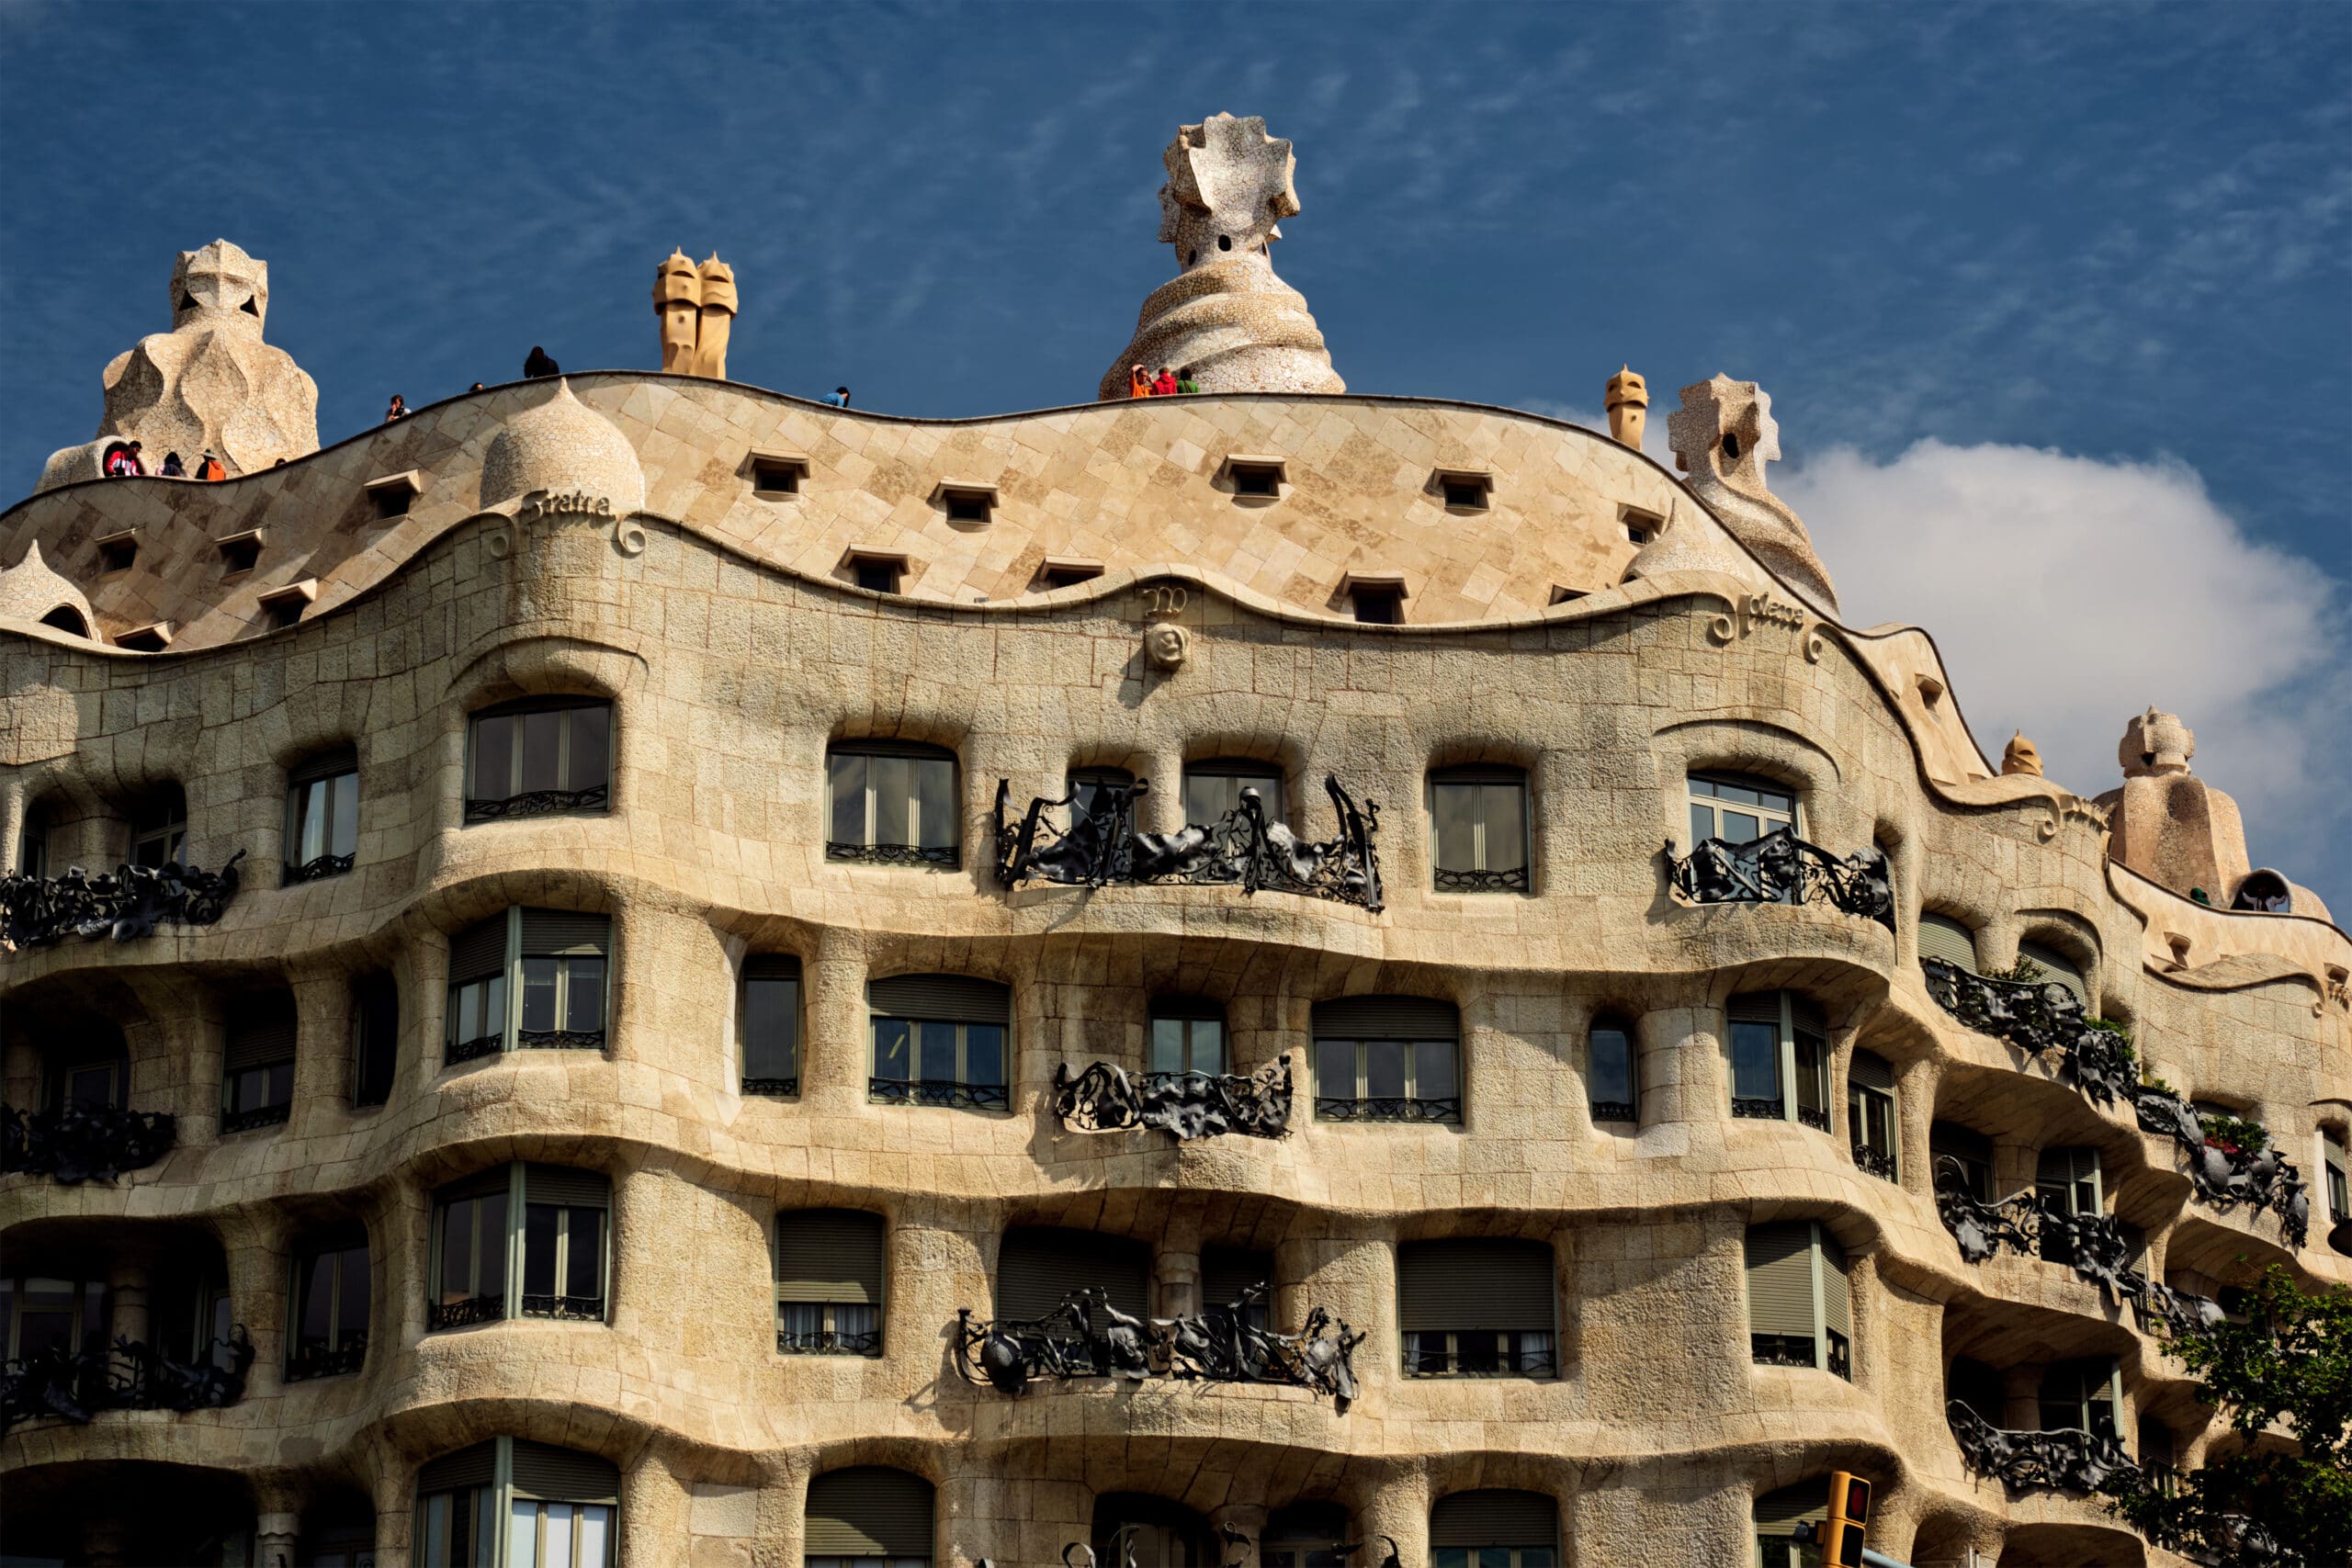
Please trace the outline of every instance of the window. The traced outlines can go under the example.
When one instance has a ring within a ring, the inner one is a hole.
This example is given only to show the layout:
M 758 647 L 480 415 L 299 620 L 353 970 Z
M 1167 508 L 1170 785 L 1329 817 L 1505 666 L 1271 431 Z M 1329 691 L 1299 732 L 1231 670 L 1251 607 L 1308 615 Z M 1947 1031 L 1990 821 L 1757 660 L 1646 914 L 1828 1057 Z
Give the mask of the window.
M 2086 1146 L 2052 1146 L 2040 1151 L 2035 1181 L 2037 1195 L 2063 1215 L 2098 1217 L 2104 1210 L 2102 1175 L 2098 1149 Z M 2065 1261 L 2070 1255 L 2066 1238 L 2056 1226 L 2044 1226 L 2041 1256 L 2048 1261 Z
M 2039 1389 L 2038 1414 L 2041 1431 L 2081 1430 L 2112 1439 L 2120 1438 L 2116 1415 L 2120 1406 L 2120 1379 L 2115 1361 L 2104 1358 L 2057 1362 L 2045 1371 Z
M 939 747 L 911 742 L 868 740 L 836 745 L 828 754 L 830 829 L 826 849 L 828 859 L 955 869 L 960 863 L 956 761 L 955 753 Z
M 848 561 L 855 584 L 862 589 L 883 593 L 897 593 L 902 592 L 902 581 L 907 570 L 907 561 L 903 556 L 888 556 L 852 552 Z
M 16 1276 L 0 1278 L 0 1315 L 5 1315 L 5 1354 L 9 1359 L 26 1359 L 53 1351 L 70 1354 L 110 1344 L 107 1290 L 103 1280 Z
M 1429 785 L 1434 886 L 1438 890 L 1462 892 L 1525 891 L 1529 889 L 1529 816 L 1526 774 L 1520 769 L 1481 766 L 1446 768 L 1431 773 Z
M 422 492 L 421 478 L 418 471 L 411 470 L 366 481 L 362 489 L 369 499 L 372 520 L 379 524 L 403 518 L 409 514 L 413 499 Z
M 868 999 L 872 1033 L 871 1099 L 880 1103 L 960 1106 L 1000 1110 L 1008 1109 L 1007 1051 L 1011 1011 L 1009 988 L 995 982 L 956 976 L 898 976 L 869 982 Z
M 518 1163 L 496 1167 L 436 1192 L 427 1329 L 439 1330 L 520 1316 L 601 1322 L 605 1319 L 610 1182 L 604 1174 L 559 1166 Z M 508 1288 L 519 1271 L 520 1292 Z
M 1093 1552 L 1098 1562 L 1133 1563 L 1135 1568 L 1214 1568 L 1223 1558 L 1216 1550 L 1204 1520 L 1195 1512 L 1168 1499 L 1145 1494 L 1110 1493 L 1097 1497 L 1091 1531 Z
M 1105 829 L 1117 833 L 1119 814 L 1123 809 L 1131 815 L 1136 778 L 1129 771 L 1121 768 L 1098 766 L 1072 769 L 1068 779 L 1074 829 L 1079 818 L 1103 818 Z
M 38 879 L 48 875 L 48 852 L 50 824 L 47 813 L 38 808 L 27 810 L 22 819 L 16 870 L 18 875 Z
M 1826 1476 L 1777 1491 L 1756 1500 L 1753 1510 L 1758 1568 L 1822 1568 L 1819 1549 L 1812 1544 L 1800 1545 L 1794 1538 L 1797 1525 L 1810 1522 L 1817 1532 L 1826 1522 L 1828 1484 Z
M 790 954 L 753 953 L 744 961 L 741 1010 L 741 1092 L 748 1095 L 796 1096 L 799 1089 L 797 1054 L 800 1016 L 801 971 L 798 957 Z
M 286 629 L 298 624 L 317 593 L 316 579 L 304 579 L 295 583 L 256 595 L 256 604 L 262 613 L 264 628 L 267 630 Z
M 2096 1013 L 2086 976 L 2083 968 L 2065 953 L 2043 943 L 2029 941 L 2018 943 L 2018 956 L 2032 963 L 2047 972 L 2047 981 L 2065 987 L 2095 1017 Z
M 101 573 L 109 573 L 130 570 L 136 561 L 138 545 L 135 531 L 127 530 L 95 540 L 95 546 L 99 555 Z
M 1937 1122 L 1931 1124 L 1929 1150 L 1938 1184 L 1956 1177 L 1962 1190 L 1980 1202 L 1992 1202 L 1992 1146 L 1990 1139 L 1973 1130 L 1947 1122 Z
M 1286 476 L 1285 464 L 1278 458 L 1233 456 L 1227 460 L 1226 470 L 1237 497 L 1275 499 L 1280 497 Z
M 1408 1376 L 1551 1376 L 1556 1372 L 1555 1272 L 1552 1248 L 1538 1242 L 1466 1238 L 1403 1243 L 1397 1253 L 1402 1366 Z
M 1593 1122 L 1638 1122 L 1638 1110 L 1633 1028 L 1622 1021 L 1605 1016 L 1596 1021 L 1589 1032 L 1588 1085 L 1589 1113 Z
M 345 748 L 290 772 L 284 829 L 283 884 L 289 886 L 349 872 L 355 864 L 358 808 L 358 774 L 356 750 Z
M 2329 1216 L 2333 1222 L 2340 1224 L 2352 1219 L 2352 1189 L 2347 1189 L 2347 1163 L 2346 1136 L 2335 1129 L 2323 1129 L 2321 1134 Z
M 1941 959 L 1969 973 L 1978 972 L 1974 931 L 1963 922 L 1952 917 L 1923 909 L 1918 918 L 1917 937 L 1918 956 L 1922 960 Z
M 1103 574 L 1104 567 L 1100 561 L 1047 558 L 1041 567 L 1038 579 L 1039 585 L 1046 590 L 1055 590 L 1098 579 Z
M 995 487 L 976 484 L 942 484 L 937 492 L 948 522 L 984 525 L 991 522 L 993 507 L 998 503 Z
M 229 1008 L 223 1064 L 220 1130 L 224 1135 L 288 1121 L 296 1053 L 296 1008 L 291 995 L 277 993 L 237 998 Z
M 1479 1490 L 1451 1494 L 1437 1500 L 1430 1512 L 1430 1533 L 1431 1568 L 1553 1568 L 1557 1562 L 1558 1524 L 1555 1500 L 1543 1494 L 1501 1490 Z
M 999 1321 L 1031 1322 L 1054 1314 L 1067 1297 L 1079 1290 L 1100 1289 L 1112 1307 L 1138 1319 L 1152 1315 L 1150 1247 L 1131 1238 L 1084 1231 L 1042 1227 L 1019 1227 L 1005 1232 L 1000 1249 L 994 1303 Z M 1064 1322 L 1055 1325 L 1055 1337 L 1071 1338 L 1070 1355 L 1081 1361 L 1091 1353 L 1075 1340 L 1076 1327 Z
M 1990 1366 L 1964 1356 L 1953 1359 L 1946 1377 L 1947 1400 L 1962 1404 L 1987 1424 L 1997 1428 L 2007 1427 L 2005 1382 L 2001 1374 Z
M 607 810 L 612 763 L 612 705 L 600 699 L 540 698 L 496 706 L 473 716 L 464 819 L 468 824 L 514 818 Z
M 358 1372 L 364 1361 L 370 1323 L 370 1281 L 368 1243 L 364 1226 L 355 1224 L 312 1238 L 297 1247 L 293 1262 L 291 1331 L 284 1376 L 286 1382 Z
M 805 457 L 795 454 L 753 454 L 752 464 L 754 493 L 763 496 L 797 495 L 810 471 L 810 461 Z
M 1214 1077 L 1227 1071 L 1222 1007 L 1214 1001 L 1197 998 L 1165 998 L 1154 999 L 1151 1008 L 1148 1071 L 1154 1074 L 1194 1074 Z
M 828 1209 L 781 1212 L 776 1218 L 775 1258 L 776 1348 L 782 1353 L 879 1356 L 882 1349 L 882 1316 L 885 1277 L 885 1224 L 881 1216 L 863 1212 Z
M 141 803 L 131 813 L 130 861 L 141 866 L 159 867 L 178 862 L 183 852 L 187 824 L 185 800 L 180 791 L 176 787 Z
M 387 1103 L 397 1062 L 399 1006 L 396 984 L 390 974 L 368 973 L 354 978 L 352 1034 L 354 1045 L 353 1104 L 360 1109 Z
M 929 1483 L 909 1472 L 880 1467 L 860 1467 L 820 1473 L 809 1481 L 804 1514 L 804 1561 L 807 1568 L 924 1568 L 933 1556 L 934 1533 L 933 1490 Z
M 1216 759 L 1187 764 L 1182 774 L 1186 824 L 1211 827 L 1238 809 L 1244 793 L 1254 791 L 1267 822 L 1286 822 L 1284 774 L 1277 764 L 1244 759 Z
M 1797 828 L 1795 794 L 1770 781 L 1740 774 L 1692 773 L 1688 779 L 1690 828 L 1693 844 L 1715 838 L 1736 845 L 1749 842 L 1778 829 Z
M 168 621 L 159 621 L 123 630 L 115 637 L 116 646 L 128 650 L 144 652 L 161 652 L 168 647 L 175 634 L 174 624 Z
M 1824 1132 L 1829 1131 L 1826 1029 L 1823 1010 L 1807 998 L 1784 990 L 1735 995 L 1726 1005 L 1731 1063 L 1733 1114 L 1740 1118 L 1796 1121 Z
M 1261 1568 L 1346 1568 L 1347 1559 L 1340 1550 L 1356 1539 L 1350 1530 L 1347 1511 L 1337 1504 L 1305 1503 L 1276 1509 L 1270 1516 L 1260 1540 L 1259 1558 Z
M 1460 1122 L 1462 1118 L 1459 1014 L 1451 1003 L 1419 998 L 1372 995 L 1317 1003 L 1313 1014 L 1317 1120 Z
M 233 576 L 251 571 L 256 566 L 264 543 L 264 536 L 260 530 L 249 530 L 217 540 L 217 546 L 223 566 L 223 577 Z
M 1752 1226 L 1746 1233 L 1745 1248 L 1753 1360 L 1759 1364 L 1825 1369 L 1850 1381 L 1850 1290 L 1845 1253 L 1833 1235 L 1816 1221 L 1796 1221 Z
M 618 1467 L 599 1457 L 521 1438 L 499 1438 L 433 1461 L 418 1471 L 416 1539 L 418 1568 L 612 1568 L 617 1558 Z
M 129 1066 L 125 1043 L 118 1031 L 87 1024 L 64 1032 L 66 1037 L 44 1055 L 45 1104 L 54 1111 L 70 1104 L 94 1109 L 117 1109 L 125 1106 Z
M 512 908 L 451 939 L 444 1061 L 448 1066 L 513 1049 L 602 1049 L 605 1043 L 611 923 L 605 915 L 539 908 Z
M 1493 481 L 1490 473 L 1478 470 L 1440 470 L 1433 477 L 1444 508 L 1450 511 L 1482 512 L 1488 510 Z
M 298 1561 L 307 1568 L 376 1568 L 375 1517 L 372 1504 L 362 1496 L 316 1511 L 306 1510 L 302 1521 Z
M 1663 526 L 1663 519 L 1654 514 L 1629 508 L 1623 509 L 1622 517 L 1628 541 L 1636 546 L 1645 546 L 1656 539 Z
M 1360 579 L 1351 577 L 1345 590 L 1351 601 L 1353 618 L 1362 624 L 1396 625 L 1403 624 L 1406 592 L 1401 581 Z
M 1227 1247 L 1207 1247 L 1201 1254 L 1200 1309 L 1204 1312 L 1230 1308 L 1255 1289 L 1258 1295 L 1240 1309 L 1242 1325 L 1261 1330 L 1270 1327 L 1275 1270 L 1271 1254 Z
M 1849 1073 L 1849 1125 L 1853 1156 L 1857 1167 L 1890 1181 L 1900 1181 L 1898 1146 L 1899 1135 L 1894 1073 L 1884 1059 L 1871 1052 L 1855 1050 L 1850 1060 Z

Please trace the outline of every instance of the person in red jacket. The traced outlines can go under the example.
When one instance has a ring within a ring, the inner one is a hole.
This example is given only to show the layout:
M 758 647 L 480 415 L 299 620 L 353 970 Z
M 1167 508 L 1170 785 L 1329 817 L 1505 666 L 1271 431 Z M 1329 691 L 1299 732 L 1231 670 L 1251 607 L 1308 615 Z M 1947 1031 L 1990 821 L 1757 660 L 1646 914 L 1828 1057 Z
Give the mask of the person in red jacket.
M 141 477 L 147 473 L 141 455 L 141 443 L 135 439 L 126 444 L 109 449 L 105 456 L 104 469 L 107 477 Z
M 1171 368 L 1162 366 L 1153 382 L 1152 390 L 1154 396 L 1174 396 L 1180 391 L 1178 380 Z

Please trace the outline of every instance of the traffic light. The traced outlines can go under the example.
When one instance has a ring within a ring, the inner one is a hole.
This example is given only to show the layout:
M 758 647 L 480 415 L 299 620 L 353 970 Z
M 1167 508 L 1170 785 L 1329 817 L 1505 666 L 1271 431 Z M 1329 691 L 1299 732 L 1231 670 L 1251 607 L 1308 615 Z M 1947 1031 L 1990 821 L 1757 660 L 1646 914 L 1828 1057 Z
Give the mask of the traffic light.
M 1829 1478 L 1826 1518 L 1819 1533 L 1825 1568 L 1860 1568 L 1864 1562 L 1865 1537 L 1872 1499 L 1872 1488 L 1870 1481 L 1843 1471 L 1833 1471 Z

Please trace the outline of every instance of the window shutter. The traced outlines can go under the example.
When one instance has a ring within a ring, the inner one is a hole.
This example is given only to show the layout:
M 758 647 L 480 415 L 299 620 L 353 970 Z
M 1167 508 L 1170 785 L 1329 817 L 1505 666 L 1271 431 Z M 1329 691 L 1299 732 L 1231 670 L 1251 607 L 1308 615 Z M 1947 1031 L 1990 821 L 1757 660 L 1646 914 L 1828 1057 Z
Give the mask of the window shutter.
M 289 772 L 288 787 L 296 787 L 321 780 L 356 772 L 358 764 L 356 749 L 347 747 L 318 757 Z
M 1819 1234 L 1821 1262 L 1820 1284 L 1826 1328 L 1851 1340 L 1850 1300 L 1851 1287 L 1847 1257 L 1839 1244 L 1824 1229 Z
M 1777 1031 L 1781 1023 L 1781 993 L 1777 991 L 1742 993 L 1731 997 L 1724 1006 L 1728 1021 L 1770 1025 Z
M 1929 911 L 1922 911 L 1918 918 L 1917 942 L 1919 957 L 1942 959 L 1973 974 L 1977 964 L 1974 933 L 1966 924 L 1951 917 Z
M 451 939 L 448 980 L 454 985 L 499 974 L 505 964 L 508 917 L 503 913 L 460 932 Z
M 908 1472 L 882 1467 L 863 1467 L 829 1472 L 811 1479 L 805 1506 L 804 1556 L 850 1556 L 930 1559 L 933 1545 L 933 1491 L 930 1483 Z
M 842 1210 L 783 1211 L 777 1215 L 776 1270 L 777 1298 L 782 1301 L 878 1306 L 882 1303 L 885 1274 L 885 1231 L 882 1217 L 869 1213 Z
M 944 747 L 921 742 L 882 739 L 862 739 L 853 741 L 845 741 L 832 748 L 833 755 L 930 759 L 956 761 L 956 752 Z
M 1227 1247 L 1209 1247 L 1202 1254 L 1201 1305 L 1204 1308 L 1228 1305 L 1250 1287 L 1263 1282 L 1267 1288 L 1262 1303 L 1270 1313 L 1273 1304 L 1274 1268 L 1271 1254 Z
M 868 982 L 868 1003 L 872 1014 L 890 1018 L 1008 1025 L 1011 1018 L 1010 987 L 993 981 L 955 975 L 920 975 L 886 977 Z
M 1813 1226 L 1809 1222 L 1800 1221 L 1749 1227 L 1745 1244 L 1751 1332 L 1811 1337 L 1819 1330 L 1815 1317 L 1812 1251 Z
M 1826 1013 L 1819 1004 L 1811 998 L 1799 995 L 1790 997 L 1792 1029 L 1799 1033 L 1826 1037 Z
M 1989 1166 L 1994 1147 L 1988 1136 L 1954 1123 L 1937 1122 L 1930 1125 L 1930 1154 L 1939 1156 L 1947 1155 Z
M 792 953 L 751 953 L 744 959 L 743 975 L 746 979 L 786 980 L 798 981 L 801 977 L 801 964 L 799 958 Z
M 500 1164 L 436 1189 L 435 1195 L 436 1204 L 448 1204 L 469 1198 L 510 1191 L 511 1186 L 511 1166 Z
M 292 997 L 280 994 L 243 998 L 232 1005 L 227 1023 L 224 1070 L 232 1072 L 293 1060 L 296 1050 L 296 1013 Z
M 995 1308 L 1000 1318 L 1020 1320 L 1038 1318 L 1054 1310 L 1072 1291 L 1088 1287 L 1103 1288 L 1113 1307 L 1138 1318 L 1150 1314 L 1150 1250 L 1145 1244 L 1126 1238 L 1080 1231 L 1023 1227 L 1006 1232 L 1000 1253 Z
M 1826 1520 L 1827 1482 L 1826 1476 L 1777 1491 L 1758 1499 L 1754 1506 L 1754 1522 L 1758 1535 L 1792 1537 L 1796 1524 L 1808 1521 L 1819 1526 Z
M 526 908 L 522 912 L 520 952 L 534 956 L 604 956 L 609 952 L 610 918 L 603 914 Z
M 487 1486 L 494 1483 L 496 1466 L 496 1439 L 492 1439 L 435 1459 L 419 1469 L 416 1488 L 420 1494 L 448 1491 L 469 1486 Z
M 2085 973 L 2070 957 L 2046 945 L 2031 942 L 2019 942 L 2018 953 L 2049 972 L 2050 980 L 2064 986 L 2084 1003 L 2086 1010 L 2092 1006 Z
M 1558 1537 L 1556 1500 L 1546 1495 L 1522 1491 L 1493 1489 L 1453 1493 L 1440 1499 L 1430 1512 L 1430 1544 L 1432 1548 L 1555 1547 Z
M 1270 1541 L 1341 1542 L 1349 1539 L 1347 1509 L 1340 1504 L 1326 1502 L 1306 1502 L 1276 1509 L 1271 1515 L 1261 1539 Z
M 1463 784 L 1523 785 L 1527 776 L 1524 771 L 1514 767 L 1488 764 L 1476 764 L 1448 767 L 1435 770 L 1430 774 L 1432 782 L 1442 784 Z
M 1312 1015 L 1312 1032 L 1316 1039 L 1362 1040 L 1460 1041 L 1459 1010 L 1451 1003 L 1432 998 L 1405 996 L 1360 996 L 1337 998 L 1315 1004 Z
M 1856 1087 L 1882 1091 L 1891 1096 L 1894 1093 L 1894 1077 L 1888 1064 L 1874 1053 L 1858 1050 L 1853 1053 L 1849 1066 L 1849 1082 Z
M 603 1173 L 548 1164 L 530 1163 L 525 1168 L 525 1201 L 571 1206 L 609 1207 L 611 1179 Z
M 1503 1239 L 1463 1238 L 1402 1244 L 1398 1252 L 1400 1328 L 1410 1332 L 1472 1329 L 1555 1332 L 1555 1295 L 1551 1248 L 1541 1243 Z
M 517 1438 L 513 1440 L 512 1473 L 514 1490 L 521 1495 L 549 1501 L 618 1504 L 619 1481 L 618 1466 L 602 1457 Z

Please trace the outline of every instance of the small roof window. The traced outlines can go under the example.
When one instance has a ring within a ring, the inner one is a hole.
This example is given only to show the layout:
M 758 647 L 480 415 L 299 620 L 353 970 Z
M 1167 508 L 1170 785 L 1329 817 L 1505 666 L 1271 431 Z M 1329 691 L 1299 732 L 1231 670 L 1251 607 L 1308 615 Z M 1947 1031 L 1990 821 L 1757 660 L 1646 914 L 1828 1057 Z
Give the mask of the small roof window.
M 949 522 L 975 525 L 988 525 L 1000 500 L 995 485 L 964 480 L 947 479 L 941 481 L 935 491 L 935 498 L 942 506 Z
M 283 629 L 298 623 L 306 610 L 315 600 L 318 590 L 318 579 L 305 578 L 286 586 L 259 594 L 257 601 L 268 629 Z
M 415 497 L 423 493 L 423 476 L 419 470 L 410 470 L 368 480 L 362 487 L 370 499 L 376 520 L 381 522 L 406 516 Z
M 1068 587 L 1100 578 L 1106 569 L 1101 561 L 1079 558 L 1047 557 L 1041 566 L 1036 581 L 1039 587 L 1048 591 Z
M 174 624 L 168 621 L 159 621 L 120 632 L 114 639 L 117 647 L 135 651 L 158 652 L 167 648 L 175 634 Z
M 810 460 L 803 455 L 791 451 L 752 452 L 750 462 L 754 494 L 768 497 L 797 495 L 811 471 Z
M 1489 509 L 1493 482 L 1491 474 L 1484 470 L 1463 468 L 1440 468 L 1434 472 L 1432 483 L 1446 510 L 1453 512 L 1483 512 Z
M 223 577 L 252 571 L 256 565 L 265 542 L 263 530 L 254 529 L 222 537 L 215 542 L 223 564 Z
M 853 549 L 845 556 L 842 565 L 857 586 L 876 592 L 897 593 L 903 592 L 903 583 L 909 569 L 909 558 L 901 553 Z
M 1236 498 L 1279 499 L 1287 482 L 1286 461 L 1279 457 L 1260 455 L 1232 454 L 1226 458 L 1219 476 L 1230 484 Z

